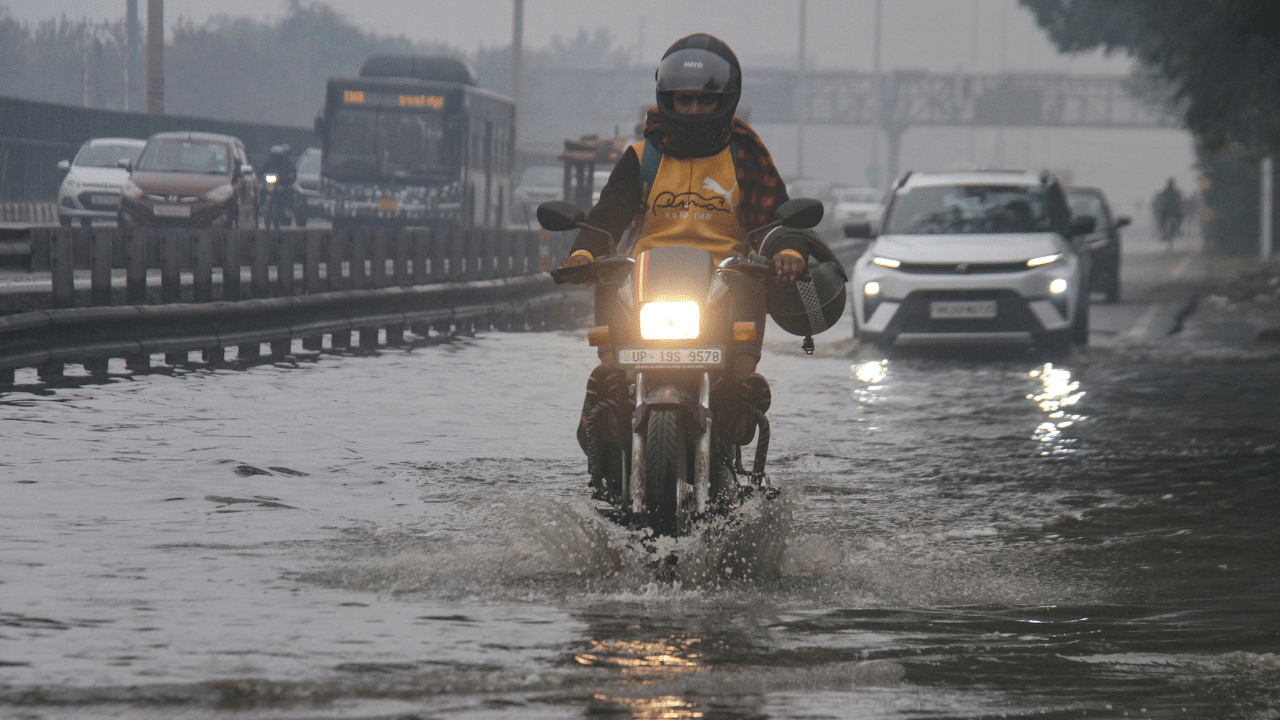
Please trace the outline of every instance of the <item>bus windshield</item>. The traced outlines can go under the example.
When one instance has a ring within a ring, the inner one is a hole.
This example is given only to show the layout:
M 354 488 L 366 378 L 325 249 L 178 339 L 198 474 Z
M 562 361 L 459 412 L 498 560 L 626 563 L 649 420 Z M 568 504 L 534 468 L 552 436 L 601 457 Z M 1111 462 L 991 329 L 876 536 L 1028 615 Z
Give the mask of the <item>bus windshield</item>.
M 395 110 L 345 107 L 333 110 L 329 132 L 328 154 L 326 161 L 328 175 L 339 178 L 371 178 L 401 180 L 430 178 L 449 174 L 460 165 L 456 152 L 450 152 L 446 142 L 444 121 L 438 113 L 418 113 Z

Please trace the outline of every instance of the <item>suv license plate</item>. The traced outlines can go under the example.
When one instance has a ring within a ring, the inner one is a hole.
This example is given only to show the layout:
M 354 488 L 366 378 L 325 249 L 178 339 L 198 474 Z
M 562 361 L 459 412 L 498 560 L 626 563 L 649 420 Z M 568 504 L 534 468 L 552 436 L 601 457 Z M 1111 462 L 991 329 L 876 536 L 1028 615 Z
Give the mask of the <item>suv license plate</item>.
M 997 317 L 997 305 L 995 300 L 983 300 L 981 301 L 935 301 L 930 303 L 930 319 L 989 319 Z
M 158 205 L 153 208 L 154 215 L 160 217 L 183 218 L 188 218 L 192 215 L 190 206 L 180 205 Z
M 117 195 L 92 195 L 90 199 L 93 204 L 104 205 L 120 205 L 120 197 Z
M 723 364 L 723 348 L 677 349 L 649 349 L 627 348 L 618 350 L 618 363 L 625 365 L 665 366 L 718 366 Z

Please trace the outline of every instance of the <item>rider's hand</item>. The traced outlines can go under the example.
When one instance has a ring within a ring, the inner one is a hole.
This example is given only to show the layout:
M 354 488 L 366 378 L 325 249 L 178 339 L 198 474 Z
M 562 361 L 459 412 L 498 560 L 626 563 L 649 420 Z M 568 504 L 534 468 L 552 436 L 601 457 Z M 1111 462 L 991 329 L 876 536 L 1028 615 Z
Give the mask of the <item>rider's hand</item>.
M 793 250 L 783 250 L 773 256 L 772 261 L 776 277 L 780 280 L 786 282 L 794 282 L 804 269 L 806 264 L 801 255 Z

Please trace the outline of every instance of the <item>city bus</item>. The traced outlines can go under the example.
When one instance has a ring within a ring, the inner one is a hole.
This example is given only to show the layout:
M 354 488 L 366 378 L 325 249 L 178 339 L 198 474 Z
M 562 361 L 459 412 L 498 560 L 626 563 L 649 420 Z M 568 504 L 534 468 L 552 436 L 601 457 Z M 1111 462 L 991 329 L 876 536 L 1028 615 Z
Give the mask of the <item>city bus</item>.
M 512 99 L 477 87 L 475 75 L 463 61 L 454 58 L 405 55 L 375 55 L 366 60 L 357 78 L 330 78 L 323 112 L 315 126 L 322 140 L 321 186 L 335 228 L 357 226 L 505 227 L 510 213 L 511 172 L 513 168 L 515 107 Z

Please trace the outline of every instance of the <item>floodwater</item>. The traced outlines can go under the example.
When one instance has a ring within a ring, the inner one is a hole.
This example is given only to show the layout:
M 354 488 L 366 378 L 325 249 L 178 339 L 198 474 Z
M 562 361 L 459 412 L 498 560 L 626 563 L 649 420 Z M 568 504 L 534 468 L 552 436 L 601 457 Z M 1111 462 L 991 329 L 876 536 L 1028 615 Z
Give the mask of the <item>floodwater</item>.
M 581 334 L 494 334 L 372 356 L 326 356 L 241 370 L 198 370 L 0 396 L 0 718 L 1075 718 L 1275 718 L 1280 716 L 1280 441 L 1274 361 L 1230 362 L 1217 355 L 1097 349 L 1053 362 L 1034 357 L 853 356 L 819 337 L 820 355 L 804 358 L 790 342 L 771 344 L 761 367 L 774 385 L 771 474 L 784 495 L 666 548 L 680 554 L 676 582 L 659 582 L 637 537 L 601 518 L 586 491 L 585 465 L 571 433 L 593 356 Z

